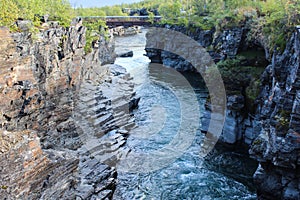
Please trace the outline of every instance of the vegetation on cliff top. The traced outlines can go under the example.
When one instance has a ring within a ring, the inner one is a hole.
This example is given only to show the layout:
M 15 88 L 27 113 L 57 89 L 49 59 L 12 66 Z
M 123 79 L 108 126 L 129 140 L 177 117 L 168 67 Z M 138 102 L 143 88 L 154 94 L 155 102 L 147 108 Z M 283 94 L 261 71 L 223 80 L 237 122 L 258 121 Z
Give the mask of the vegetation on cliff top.
M 153 16 L 153 10 L 157 10 L 163 18 L 160 23 L 182 25 L 189 27 L 199 27 L 203 29 L 210 29 L 215 27 L 219 30 L 239 26 L 250 20 L 253 37 L 263 36 L 269 47 L 272 51 L 275 47 L 282 50 L 294 26 L 300 24 L 300 5 L 299 0 L 145 0 L 137 3 L 129 4 L 123 4 L 116 6 L 97 8 L 79 8 L 73 9 L 68 0 L 0 0 L 0 26 L 7 26 L 11 28 L 15 28 L 15 22 L 18 18 L 32 20 L 37 27 L 41 22 L 41 16 L 49 15 L 49 20 L 54 20 L 59 21 L 61 25 L 68 26 L 72 18 L 76 16 L 97 16 L 120 15 L 129 15 L 123 10 L 142 8 L 146 8 L 150 16 Z
M 0 0 L 0 26 L 6 26 L 12 29 L 16 29 L 15 22 L 18 19 L 24 19 L 33 21 L 34 25 L 38 27 L 41 23 L 42 18 L 45 16 L 49 16 L 49 20 L 59 21 L 61 25 L 66 26 L 70 25 L 71 20 L 76 16 L 68 0 Z
M 108 35 L 107 31 L 107 27 L 105 21 L 101 20 L 88 21 L 86 20 L 83 25 L 87 28 L 86 35 L 86 43 L 84 49 L 86 54 L 91 52 L 92 50 L 93 43 L 97 41 L 99 39 L 100 35 L 105 37 L 106 41 L 108 39 L 107 36 Z
M 300 5 L 299 0 L 219 0 L 168 0 L 164 1 L 160 0 L 146 0 L 132 5 L 132 7 L 142 6 L 153 9 L 153 8 L 157 9 L 163 17 L 162 23 L 175 24 L 181 24 L 187 26 L 192 26 L 199 27 L 203 29 L 210 29 L 214 27 L 220 30 L 238 26 L 245 23 L 246 20 L 251 21 L 251 26 L 253 37 L 257 37 L 259 35 L 263 35 L 270 49 L 272 50 L 276 47 L 282 50 L 285 46 L 287 40 L 294 27 L 295 26 L 300 24 Z M 180 12 L 178 12 L 178 8 L 180 8 Z
M 118 6 L 95 8 L 80 8 L 76 9 L 77 15 L 84 16 L 125 15 L 130 13 L 124 13 L 121 11 L 145 8 L 151 17 L 156 9 L 162 17 L 161 24 L 182 25 L 188 27 L 198 27 L 204 29 L 211 29 L 215 27 L 219 30 L 241 26 L 247 21 L 251 21 L 252 37 L 258 37 L 262 36 L 269 47 L 271 51 L 275 48 L 282 50 L 285 46 L 287 40 L 295 25 L 300 25 L 300 5 L 299 0 L 145 0 L 137 3 L 127 4 L 122 4 Z
M 103 7 L 99 7 L 101 8 L 96 7 L 88 8 L 84 8 L 80 7 L 75 9 L 76 15 L 79 16 L 85 17 L 86 16 L 125 16 L 128 14 L 123 12 L 121 6 L 107 6 Z

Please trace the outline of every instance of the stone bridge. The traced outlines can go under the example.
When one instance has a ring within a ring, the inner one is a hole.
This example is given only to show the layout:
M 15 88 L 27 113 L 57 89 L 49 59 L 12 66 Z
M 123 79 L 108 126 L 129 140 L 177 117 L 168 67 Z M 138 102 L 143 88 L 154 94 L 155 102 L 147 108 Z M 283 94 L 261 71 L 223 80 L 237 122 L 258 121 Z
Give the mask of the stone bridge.
M 87 17 L 82 17 L 80 18 L 89 20 L 98 19 L 102 19 L 106 21 L 107 26 L 111 28 L 119 26 L 129 27 L 134 26 L 148 26 L 152 24 L 154 22 L 158 22 L 163 17 L 159 16 L 155 16 L 151 18 L 152 17 L 146 16 L 91 16 Z

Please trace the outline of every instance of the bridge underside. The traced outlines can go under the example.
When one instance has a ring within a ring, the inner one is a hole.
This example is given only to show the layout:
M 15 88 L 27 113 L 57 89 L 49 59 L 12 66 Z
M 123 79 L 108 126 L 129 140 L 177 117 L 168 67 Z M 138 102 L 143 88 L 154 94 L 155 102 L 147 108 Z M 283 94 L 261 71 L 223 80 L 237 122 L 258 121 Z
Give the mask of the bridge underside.
M 148 26 L 152 24 L 150 22 L 142 21 L 107 21 L 106 23 L 108 27 L 112 28 L 120 26 L 128 27 L 137 26 Z

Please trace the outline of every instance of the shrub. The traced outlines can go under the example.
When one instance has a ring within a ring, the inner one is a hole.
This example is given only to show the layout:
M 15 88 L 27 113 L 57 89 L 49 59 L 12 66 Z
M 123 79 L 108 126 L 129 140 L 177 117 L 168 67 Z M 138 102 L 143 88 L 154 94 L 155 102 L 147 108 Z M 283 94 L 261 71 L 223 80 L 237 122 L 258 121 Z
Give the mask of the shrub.
M 92 50 L 92 44 L 98 40 L 99 40 L 100 35 L 104 36 L 106 40 L 108 35 L 107 28 L 105 21 L 101 20 L 91 20 L 89 21 L 84 21 L 84 24 L 82 25 L 86 26 L 87 30 L 86 35 L 86 44 L 84 48 L 86 54 L 90 53 Z
M 22 19 L 31 20 L 35 26 L 39 27 L 41 22 L 40 16 L 43 16 L 47 14 L 50 16 L 49 20 L 54 20 L 59 21 L 61 25 L 65 26 L 69 26 L 71 21 L 75 16 L 72 8 L 68 0 L 0 0 L 0 9 L 1 7 L 0 16 L 1 20 L 0 21 L 0 25 L 7 26 L 11 28 L 11 30 L 15 30 L 15 26 L 14 26 L 16 19 L 20 18 Z
M 13 28 L 15 26 L 14 23 L 18 17 L 19 13 L 19 10 L 17 5 L 11 0 L 1 0 L 0 3 L 0 10 L 1 8 L 0 15 L 0 26 L 6 26 L 10 28 Z

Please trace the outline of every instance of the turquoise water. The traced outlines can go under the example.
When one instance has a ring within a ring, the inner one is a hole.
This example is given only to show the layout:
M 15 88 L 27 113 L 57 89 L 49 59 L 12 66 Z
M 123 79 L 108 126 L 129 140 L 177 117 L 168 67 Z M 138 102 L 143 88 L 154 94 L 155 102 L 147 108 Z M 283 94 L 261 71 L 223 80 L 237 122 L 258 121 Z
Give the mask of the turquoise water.
M 114 199 L 201 199 L 207 200 L 214 199 L 256 199 L 256 197 L 251 177 L 256 167 L 255 163 L 246 156 L 242 151 L 238 151 L 226 148 L 222 146 L 214 149 L 209 156 L 202 158 L 199 153 L 201 149 L 201 142 L 204 136 L 200 131 L 201 125 L 199 121 L 199 126 L 196 130 L 194 138 L 189 138 L 193 142 L 182 153 L 173 160 L 163 159 L 153 160 L 151 164 L 159 166 L 157 170 L 142 171 L 136 172 L 132 171 L 128 172 L 119 170 L 118 175 L 118 183 Z M 135 153 L 140 153 L 147 155 L 152 152 L 159 151 L 171 142 L 175 137 L 179 130 L 182 123 L 189 123 L 190 120 L 182 120 L 183 112 L 194 112 L 194 110 L 181 110 L 183 103 L 177 96 L 178 91 L 183 94 L 190 95 L 191 89 L 184 86 L 176 88 L 177 92 L 172 91 L 172 87 L 168 85 L 176 80 L 176 78 L 164 73 L 159 74 L 156 67 L 149 63 L 149 59 L 144 56 L 145 36 L 146 29 L 143 32 L 135 36 L 116 38 L 116 48 L 133 50 L 134 54 L 133 58 L 118 58 L 115 64 L 123 65 L 132 76 L 137 88 L 136 93 L 141 98 L 138 109 L 134 111 L 137 126 L 142 130 L 143 134 L 130 134 L 126 145 Z M 200 108 L 194 109 L 199 111 L 199 120 L 203 112 L 205 100 L 208 94 L 202 80 L 192 75 L 188 74 L 186 77 L 193 79 L 193 91 L 198 101 L 197 103 Z M 179 151 L 178 146 L 175 146 L 171 151 Z M 143 126 L 147 128 L 143 133 Z M 186 130 L 189 137 L 188 130 Z

